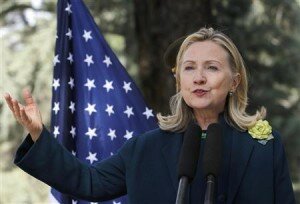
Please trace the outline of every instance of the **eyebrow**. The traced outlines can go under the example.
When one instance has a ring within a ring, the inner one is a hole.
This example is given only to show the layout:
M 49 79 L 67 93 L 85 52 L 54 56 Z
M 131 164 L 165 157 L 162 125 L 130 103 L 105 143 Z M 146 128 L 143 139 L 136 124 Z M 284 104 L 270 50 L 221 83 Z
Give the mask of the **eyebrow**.
M 214 62 L 219 64 L 222 65 L 222 63 L 216 60 L 206 60 L 205 63 L 207 63 Z M 186 60 L 181 64 L 191 63 L 195 64 L 195 61 L 191 60 Z
M 193 63 L 194 65 L 195 61 L 191 60 L 187 60 L 185 61 L 181 64 L 189 63 Z

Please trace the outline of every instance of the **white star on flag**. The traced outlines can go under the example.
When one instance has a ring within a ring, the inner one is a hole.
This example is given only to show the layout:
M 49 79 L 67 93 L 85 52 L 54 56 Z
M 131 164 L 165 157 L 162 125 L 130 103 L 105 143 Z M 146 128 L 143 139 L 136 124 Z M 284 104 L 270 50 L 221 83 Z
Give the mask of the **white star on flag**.
M 107 106 L 106 110 L 104 110 L 108 113 L 109 117 L 111 114 L 114 114 L 113 105 L 106 104 Z
M 121 204 L 121 202 L 119 202 L 113 201 L 113 204 Z
M 58 102 L 54 102 L 54 106 L 52 110 L 55 112 L 55 116 L 57 114 L 60 109 L 59 106 L 60 103 Z
M 85 41 L 86 43 L 89 39 L 93 39 L 91 35 L 91 32 L 93 31 L 88 31 L 84 30 L 84 33 L 82 37 L 86 40 Z
M 88 127 L 88 132 L 85 133 L 85 135 L 88 135 L 90 140 L 92 140 L 93 137 L 97 137 L 96 130 L 96 128 L 90 129 L 92 128 Z
M 129 132 L 130 131 L 126 130 L 126 135 L 125 133 L 124 138 L 128 139 L 127 140 L 133 137 L 133 131 Z
M 71 101 L 70 100 L 70 104 L 69 109 L 70 109 L 73 114 L 75 110 L 75 102 Z
M 67 31 L 66 36 L 68 36 L 69 40 L 73 39 L 72 38 L 72 31 L 69 27 L 68 29 L 68 33 Z
M 135 115 L 134 114 L 132 110 L 134 108 L 127 106 L 126 105 L 126 110 L 123 112 L 128 115 L 127 116 L 129 119 L 131 115 Z
M 96 88 L 95 83 L 94 85 L 95 80 L 93 80 L 95 79 L 91 80 L 88 78 L 87 77 L 87 82 L 83 85 L 86 86 L 87 86 L 89 91 L 93 88 Z
M 56 139 L 57 137 L 60 133 L 59 130 L 59 126 L 54 126 L 54 129 L 53 134 Z
M 112 63 L 110 59 L 111 58 L 106 55 L 105 56 L 105 60 L 103 60 L 103 64 L 104 62 L 108 68 L 110 66 L 108 65 L 112 65 Z
M 130 86 L 131 84 L 131 82 L 126 83 L 124 80 L 123 90 L 124 89 L 126 93 L 127 93 L 127 92 L 132 90 Z
M 53 60 L 53 64 L 55 67 L 57 63 L 60 63 L 59 57 L 58 53 L 57 56 L 56 54 Z
M 53 82 L 52 86 L 54 87 L 54 90 L 58 90 L 57 89 L 60 85 L 59 81 L 61 80 L 59 79 L 55 79 L 54 77 Z
M 70 14 L 72 13 L 71 7 L 72 5 L 68 3 L 67 4 L 67 8 L 66 6 L 65 11 L 69 12 L 67 13 Z
M 113 140 L 113 139 L 117 137 L 115 133 L 115 130 L 109 129 L 109 131 L 108 135 L 111 139 L 112 142 Z
M 89 112 L 89 116 L 90 115 L 94 112 L 97 112 L 95 108 L 96 104 L 92 104 L 88 103 L 88 107 L 84 109 Z
M 70 79 L 68 83 L 69 84 L 71 89 L 73 89 L 74 85 L 75 87 L 74 82 L 74 78 L 70 77 Z
M 84 61 L 85 62 L 86 62 L 89 68 L 90 64 L 94 64 L 94 62 L 92 58 L 94 57 L 91 55 L 87 55 L 86 53 L 86 57 Z
M 73 57 L 72 53 L 69 52 L 69 55 L 67 59 L 70 63 L 71 65 L 73 62 Z
M 98 160 L 96 157 L 97 153 L 95 153 L 89 152 L 89 156 L 85 158 L 90 161 L 90 165 L 91 164 L 95 161 L 99 161 Z
M 72 138 L 74 138 L 76 134 L 76 127 L 71 126 L 71 128 L 70 132 L 72 136 Z
M 98 204 L 98 202 L 90 202 L 90 204 Z
M 72 155 L 75 156 L 76 156 L 76 153 L 73 149 L 72 151 Z
M 104 80 L 106 81 L 105 85 L 102 86 L 107 89 L 105 90 L 108 92 L 111 90 L 109 89 L 114 89 L 114 87 L 112 85 L 113 81 Z
M 153 113 L 151 112 L 154 110 L 148 109 L 147 106 L 145 112 L 143 112 L 143 116 L 144 114 L 148 120 L 150 117 L 154 117 Z

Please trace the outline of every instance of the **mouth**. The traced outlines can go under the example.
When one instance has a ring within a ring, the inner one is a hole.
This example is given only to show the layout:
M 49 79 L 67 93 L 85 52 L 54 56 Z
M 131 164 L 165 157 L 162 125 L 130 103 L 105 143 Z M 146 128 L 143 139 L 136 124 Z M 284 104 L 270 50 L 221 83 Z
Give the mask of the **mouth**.
M 208 91 L 208 90 L 201 89 L 197 89 L 193 91 L 194 94 L 198 96 L 202 96 L 206 94 Z

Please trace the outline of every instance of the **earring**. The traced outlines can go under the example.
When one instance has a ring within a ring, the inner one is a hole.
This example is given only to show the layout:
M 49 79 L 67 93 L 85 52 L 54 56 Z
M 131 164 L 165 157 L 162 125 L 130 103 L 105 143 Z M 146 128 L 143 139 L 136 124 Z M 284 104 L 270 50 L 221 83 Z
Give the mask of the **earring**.
M 233 91 L 229 91 L 229 96 L 232 96 L 234 92 Z

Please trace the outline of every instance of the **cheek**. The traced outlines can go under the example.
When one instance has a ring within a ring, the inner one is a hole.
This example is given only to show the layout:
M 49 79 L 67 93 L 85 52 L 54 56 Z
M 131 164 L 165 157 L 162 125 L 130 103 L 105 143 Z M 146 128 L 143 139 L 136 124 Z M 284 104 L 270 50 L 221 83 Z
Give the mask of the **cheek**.
M 189 76 L 187 76 L 183 74 L 183 75 L 180 76 L 180 86 L 181 90 L 185 91 L 189 91 L 190 90 L 192 85 L 191 86 L 190 81 L 192 81 Z
M 188 87 L 185 86 L 185 84 L 181 84 L 180 92 L 184 99 L 185 98 L 186 98 L 188 94 Z
M 231 88 L 232 82 L 232 78 L 230 74 L 228 73 L 224 74 L 221 78 L 220 76 L 219 80 L 215 80 L 215 82 L 218 82 L 215 84 L 215 88 L 216 87 L 222 90 L 228 90 L 228 92 Z
M 191 105 L 192 98 L 190 94 L 188 93 L 190 92 L 185 89 L 182 89 L 181 88 L 180 93 L 182 97 L 184 102 L 189 106 Z
M 183 79 L 183 80 L 180 81 L 180 91 L 181 95 L 186 102 L 188 101 L 189 95 L 191 88 L 187 81 Z
M 222 97 L 226 97 L 231 88 L 231 81 L 227 80 L 224 80 L 220 82 L 221 83 L 216 84 L 215 89 L 219 96 L 220 94 Z

